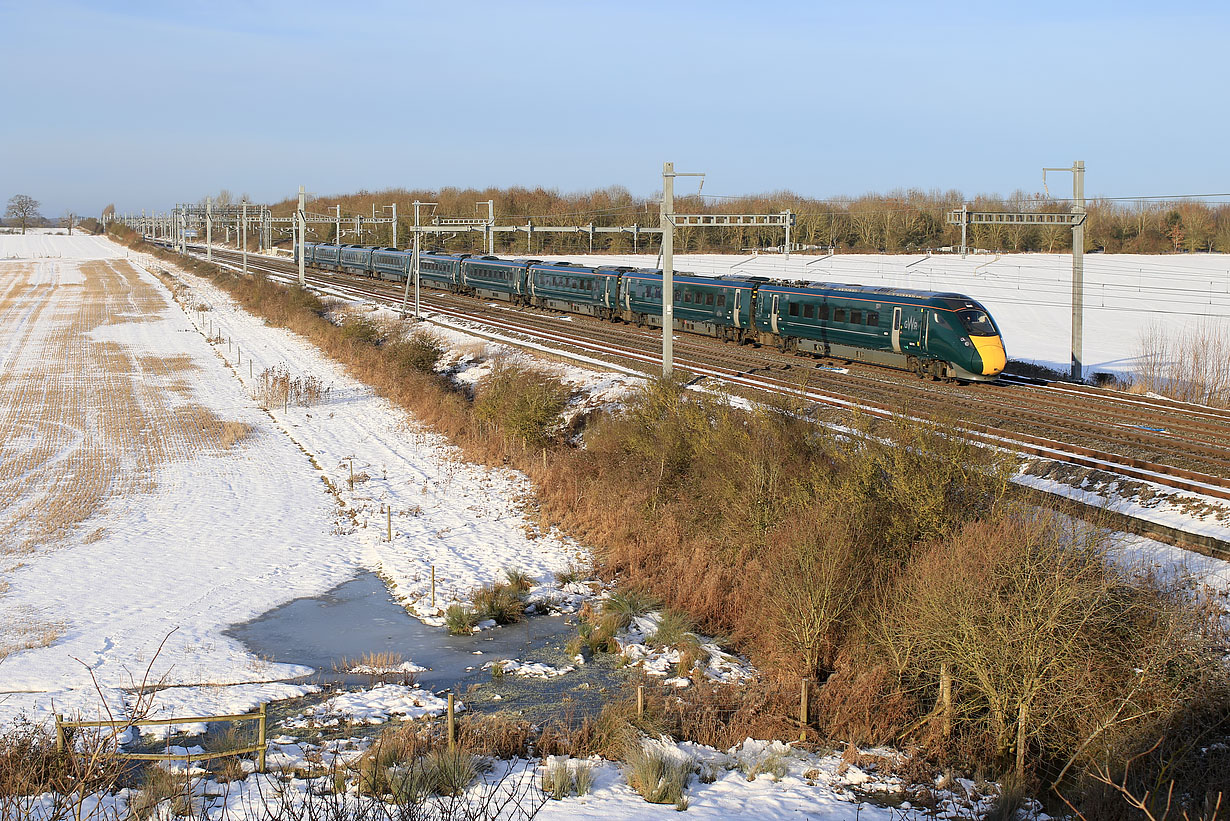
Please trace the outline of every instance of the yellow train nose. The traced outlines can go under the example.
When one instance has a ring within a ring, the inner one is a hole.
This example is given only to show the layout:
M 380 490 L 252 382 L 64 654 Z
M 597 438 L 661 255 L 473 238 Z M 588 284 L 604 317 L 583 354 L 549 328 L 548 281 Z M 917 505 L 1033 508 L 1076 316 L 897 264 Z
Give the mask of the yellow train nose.
M 1001 337 L 997 336 L 971 336 L 970 338 L 983 363 L 982 375 L 996 375 L 1003 371 L 1006 364 L 1006 354 Z

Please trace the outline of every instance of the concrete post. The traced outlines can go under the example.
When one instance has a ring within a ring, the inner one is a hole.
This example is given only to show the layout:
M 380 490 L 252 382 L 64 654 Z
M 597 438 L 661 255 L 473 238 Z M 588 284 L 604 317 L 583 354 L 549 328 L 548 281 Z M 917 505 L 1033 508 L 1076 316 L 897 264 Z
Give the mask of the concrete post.
M 247 200 L 243 199 L 241 206 L 241 212 L 242 220 L 240 236 L 242 247 L 242 268 L 245 275 L 248 273 L 246 232 L 248 223 L 247 218 Z
M 306 227 L 305 204 L 305 191 L 302 185 L 299 189 L 297 219 L 298 217 L 299 233 L 298 239 L 299 243 L 298 264 L 299 283 L 300 287 L 305 287 L 305 258 L 304 260 L 306 242 L 305 241 Z
M 1072 288 L 1071 377 L 1078 381 L 1082 379 L 1083 363 L 1083 268 L 1084 220 L 1082 219 L 1072 228 L 1072 263 L 1073 267 Z M 1072 168 L 1074 193 L 1072 213 L 1082 215 L 1086 213 L 1084 190 L 1085 161 L 1075 161 Z
M 665 378 L 671 376 L 673 368 L 673 225 L 671 221 L 673 214 L 674 164 L 666 161 L 663 165 L 663 197 L 661 201 L 659 218 L 662 231 L 662 324 L 663 332 L 662 351 L 662 373 Z

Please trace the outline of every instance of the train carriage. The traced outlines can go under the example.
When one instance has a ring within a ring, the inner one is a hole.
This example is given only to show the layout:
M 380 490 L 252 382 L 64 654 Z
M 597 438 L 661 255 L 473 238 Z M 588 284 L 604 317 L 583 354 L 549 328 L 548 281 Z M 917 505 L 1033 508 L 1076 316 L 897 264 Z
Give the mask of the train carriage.
M 420 253 L 419 264 L 419 275 L 420 283 L 435 288 L 446 290 L 461 290 L 462 284 L 461 263 L 472 255 L 468 254 Z
M 609 267 L 594 268 L 575 265 L 565 262 L 531 264 L 528 269 L 529 303 L 536 306 L 606 318 L 613 316 L 618 304 L 618 285 L 621 273 L 633 269 Z
M 468 257 L 461 264 L 463 284 L 479 296 L 504 300 L 525 305 L 528 301 L 526 279 L 526 269 L 540 260 L 505 260 L 492 256 Z
M 346 272 L 368 275 L 371 271 L 372 248 L 359 245 L 340 245 L 339 264 L 340 269 Z
M 337 269 L 339 265 L 340 245 L 315 244 L 308 244 L 305 254 L 305 263 L 309 262 L 318 267 L 325 267 L 333 269 Z
M 912 370 L 920 375 L 976 381 L 993 380 L 1002 370 L 1006 360 L 998 330 L 983 308 L 968 297 L 904 289 L 825 283 L 776 283 L 762 285 L 757 294 L 755 325 L 761 343 L 777 345 L 781 350 L 831 356 Z M 959 313 L 978 313 L 986 319 L 982 326 L 965 322 Z
M 674 300 L 674 324 L 676 329 L 715 337 L 729 341 L 751 341 L 755 332 L 752 321 L 752 309 L 757 280 L 732 277 L 707 278 L 686 275 L 673 276 Z M 637 324 L 660 327 L 662 323 L 662 274 L 655 270 L 642 270 L 624 274 L 621 283 L 620 303 L 623 318 Z
M 408 251 L 402 251 L 392 248 L 374 248 L 371 255 L 371 268 L 373 275 L 382 279 L 397 281 L 405 281 L 409 274 L 412 257 L 412 253 Z

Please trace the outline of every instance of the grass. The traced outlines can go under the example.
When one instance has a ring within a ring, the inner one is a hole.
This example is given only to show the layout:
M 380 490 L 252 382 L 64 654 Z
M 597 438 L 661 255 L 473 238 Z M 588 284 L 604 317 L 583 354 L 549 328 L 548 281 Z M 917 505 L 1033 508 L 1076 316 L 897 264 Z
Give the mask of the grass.
M 417 673 L 404 669 L 405 659 L 403 655 L 395 651 L 370 651 L 355 659 L 345 658 L 334 664 L 334 673 L 352 673 L 368 675 L 372 684 L 391 682 L 396 682 L 408 686 L 414 686 L 417 682 Z
M 222 429 L 220 438 L 223 449 L 227 449 L 247 438 L 251 433 L 253 429 L 251 425 L 247 423 L 234 421 L 227 421 L 222 423 Z
M 669 756 L 661 746 L 639 740 L 630 743 L 625 754 L 625 773 L 628 784 L 648 802 L 655 804 L 671 804 L 681 810 L 687 808 L 686 790 L 694 770 L 692 763 Z
M 458 721 L 458 743 L 476 755 L 504 759 L 530 756 L 532 741 L 536 734 L 534 726 L 528 721 L 506 712 L 472 714 L 467 712 Z
M 445 612 L 445 624 L 448 631 L 454 635 L 470 635 L 480 619 L 474 610 L 461 604 L 449 605 Z
M 159 808 L 166 804 L 165 816 L 174 818 L 194 815 L 193 804 L 189 778 L 185 773 L 167 770 L 159 765 L 145 767 L 138 787 L 136 797 L 128 804 L 134 819 L 148 819 L 160 816 L 164 812 Z
M 474 755 L 463 748 L 457 747 L 452 750 L 435 748 L 424 756 L 390 768 L 387 777 L 391 794 L 398 802 L 416 803 L 431 795 L 454 797 L 459 796 L 472 784 L 479 774 L 479 765 Z
M 658 600 L 637 590 L 624 590 L 612 594 L 603 604 L 603 614 L 611 614 L 616 620 L 620 629 L 624 628 L 630 625 L 634 617 L 644 616 L 659 606 Z

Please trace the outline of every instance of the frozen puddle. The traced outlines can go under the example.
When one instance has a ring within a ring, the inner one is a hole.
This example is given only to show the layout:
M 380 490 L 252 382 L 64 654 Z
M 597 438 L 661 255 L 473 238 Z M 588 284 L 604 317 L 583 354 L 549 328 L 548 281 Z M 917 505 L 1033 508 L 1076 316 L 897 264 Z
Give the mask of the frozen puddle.
M 448 689 L 465 695 L 466 708 L 484 711 L 515 710 L 531 720 L 543 720 L 560 715 L 561 707 L 579 714 L 594 712 L 619 695 L 630 674 L 613 655 L 597 657 L 567 673 L 546 678 L 493 674 L 490 662 L 505 662 L 500 667 L 539 666 L 560 669 L 573 663 L 563 649 L 576 627 L 562 616 L 539 616 L 518 624 L 488 629 L 469 636 L 452 636 L 441 628 L 425 625 L 393 600 L 380 577 L 367 571 L 321 596 L 297 599 L 226 631 L 253 653 L 271 661 L 310 666 L 317 672 L 309 680 L 337 685 L 347 689 L 372 687 L 370 675 L 338 673 L 367 654 L 391 653 L 426 670 L 417 673 L 417 688 L 438 693 Z
M 368 571 L 318 597 L 296 599 L 226 631 L 262 659 L 314 667 L 318 678 L 341 683 L 357 683 L 369 680 L 367 675 L 347 675 L 338 672 L 347 660 L 357 665 L 366 654 L 393 653 L 426 669 L 416 675 L 421 686 L 436 689 L 451 688 L 478 673 L 483 663 L 493 658 L 515 658 L 550 643 L 566 641 L 571 629 L 561 617 L 537 617 L 520 624 L 485 630 L 472 636 L 452 636 L 441 628 L 425 625 L 393 600 L 380 577 Z

